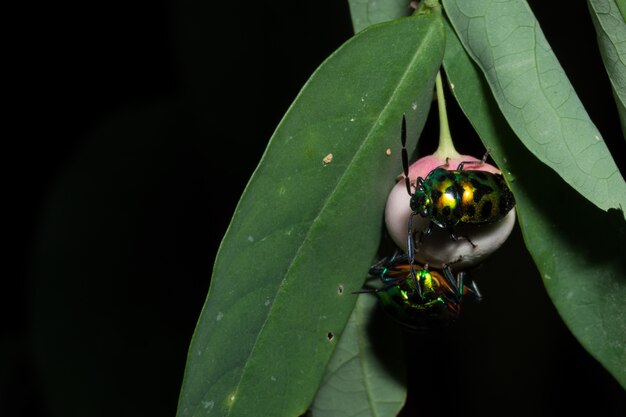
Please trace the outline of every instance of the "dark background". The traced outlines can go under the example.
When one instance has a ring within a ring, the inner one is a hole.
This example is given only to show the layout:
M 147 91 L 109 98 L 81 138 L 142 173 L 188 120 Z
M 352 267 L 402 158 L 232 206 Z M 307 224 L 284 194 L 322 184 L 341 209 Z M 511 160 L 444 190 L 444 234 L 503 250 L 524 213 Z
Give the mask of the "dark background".
M 279 120 L 313 70 L 352 34 L 347 1 L 214 4 L 205 1 L 169 1 L 141 2 L 64 2 L 8 13 L 16 27 L 9 38 L 7 83 L 11 89 L 6 157 L 9 215 L 6 222 L 12 249 L 7 259 L 17 267 L 5 275 L 0 306 L 4 323 L 0 343 L 0 415 L 37 416 L 174 415 L 189 341 L 208 290 L 213 259 L 237 202 Z M 626 407 L 623 390 L 601 366 L 584 351 L 563 325 L 548 298 L 517 231 L 497 256 L 483 267 L 481 282 L 485 303 L 468 307 L 461 322 L 449 332 L 425 341 L 408 336 L 410 394 L 405 414 L 559 415 L 582 411 L 624 416 Z M 539 0 L 530 4 L 586 108 L 624 171 L 626 149 L 585 2 L 571 2 L 565 12 Z M 453 134 L 461 152 L 481 154 L 482 149 L 454 103 L 450 103 Z M 424 137 L 437 137 L 435 119 L 429 122 Z M 435 147 L 434 142 L 422 142 L 424 153 Z

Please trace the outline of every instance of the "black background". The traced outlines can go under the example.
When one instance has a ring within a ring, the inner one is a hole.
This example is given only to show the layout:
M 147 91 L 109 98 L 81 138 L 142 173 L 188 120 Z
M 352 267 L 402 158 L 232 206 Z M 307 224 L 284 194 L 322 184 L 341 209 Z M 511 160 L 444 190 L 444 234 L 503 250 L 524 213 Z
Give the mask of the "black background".
M 2 291 L 3 328 L 0 349 L 0 414 L 41 416 L 174 415 L 188 344 L 207 292 L 213 259 L 237 202 L 279 120 L 313 70 L 352 34 L 347 1 L 210 4 L 202 1 L 169 1 L 141 2 L 61 2 L 8 13 L 13 22 L 5 66 L 10 70 L 6 82 L 10 89 L 5 156 L 9 239 L 12 249 Z M 626 415 L 624 392 L 608 373 L 578 345 L 557 316 L 516 230 L 496 261 L 485 264 L 482 288 L 487 300 L 479 307 L 468 307 L 461 324 L 449 332 L 426 341 L 407 336 L 410 392 L 405 414 L 560 415 L 574 411 Z M 572 2 L 564 12 L 546 2 L 532 1 L 530 5 L 579 95 L 624 172 L 626 149 L 585 2 Z M 481 154 L 483 149 L 453 103 L 449 104 L 453 131 L 461 152 Z M 436 124 L 431 117 L 424 137 L 436 137 Z M 421 146 L 426 153 L 436 145 L 425 140 Z

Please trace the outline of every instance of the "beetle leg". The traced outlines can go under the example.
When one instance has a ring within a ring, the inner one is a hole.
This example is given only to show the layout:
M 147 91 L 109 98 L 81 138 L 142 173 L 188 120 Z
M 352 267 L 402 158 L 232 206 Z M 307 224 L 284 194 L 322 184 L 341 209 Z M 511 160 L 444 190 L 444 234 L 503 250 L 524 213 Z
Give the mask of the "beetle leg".
M 408 223 L 407 244 L 407 253 L 409 261 L 411 265 L 414 263 L 414 252 L 415 250 L 414 245 L 413 226 L 412 228 L 413 218 L 414 214 L 412 212 L 409 217 Z
M 433 224 L 432 220 L 425 229 L 420 232 L 420 235 L 417 246 L 417 252 L 420 249 L 424 238 L 430 235 L 432 231 L 434 222 Z
M 458 164 L 457 171 L 462 171 L 465 164 L 470 165 L 481 165 L 485 163 L 491 151 L 492 150 L 488 147 L 485 153 L 480 161 L 462 161 L 459 165 Z
M 452 287 L 454 291 L 458 296 L 458 284 L 456 279 L 455 279 L 450 267 L 448 264 L 443 264 L 442 271 L 443 269 L 443 274 L 446 279 L 451 287 Z
M 455 234 L 453 229 L 448 229 L 449 234 L 451 238 L 455 241 L 457 241 L 460 239 L 465 239 L 471 244 L 474 249 L 475 247 L 476 249 L 477 245 L 473 243 L 469 236 L 465 235 L 458 236 Z
M 465 275 L 465 272 L 459 272 L 455 278 L 453 274 L 449 265 L 444 263 L 443 268 L 443 274 L 449 284 L 452 288 L 457 302 L 461 302 L 462 297 L 463 279 Z
M 393 264 L 398 257 L 404 259 L 404 257 L 397 249 L 396 252 L 391 256 L 383 258 L 371 266 L 368 271 L 368 278 L 377 278 L 381 280 L 384 285 L 382 288 L 365 288 L 356 291 L 352 291 L 352 294 L 371 293 L 375 293 L 380 291 L 384 291 L 390 288 L 406 278 L 400 278 L 392 276 L 386 276 L 389 271 L 391 275 L 396 271 L 393 268 Z
M 415 255 L 415 245 L 412 225 L 414 213 L 409 216 L 408 225 L 408 236 L 407 253 L 409 260 L 410 274 L 415 283 L 416 288 L 420 299 L 423 299 L 422 294 L 421 285 L 416 275 L 414 266 L 415 260 L 414 253 Z M 421 237 L 420 240 L 421 243 Z
M 471 279 L 471 283 L 469 288 L 476 302 L 479 303 L 482 301 L 482 295 L 475 281 Z
M 398 253 L 397 251 L 395 254 L 390 257 L 386 257 L 380 260 L 371 266 L 368 271 L 368 274 L 373 277 L 377 277 L 383 279 L 383 275 L 387 270 L 387 266 L 391 264 L 395 259 Z
M 383 284 L 387 284 L 396 285 L 400 282 L 406 280 L 406 275 L 399 277 L 398 270 L 394 265 L 396 258 L 400 258 L 402 263 L 406 259 L 406 255 L 402 255 L 400 251 L 396 251 L 392 256 L 381 259 L 369 268 L 368 272 L 369 278 L 377 278 L 381 280 Z
M 410 272 L 413 280 L 414 280 L 417 293 L 421 301 L 423 299 L 422 291 L 421 287 L 421 283 L 419 281 L 415 272 L 414 264 L 413 261 L 410 265 Z
M 448 157 L 446 157 L 445 162 L 446 160 L 445 164 L 440 165 L 436 167 L 436 169 L 439 168 L 447 169 L 449 166 L 449 162 L 450 158 Z

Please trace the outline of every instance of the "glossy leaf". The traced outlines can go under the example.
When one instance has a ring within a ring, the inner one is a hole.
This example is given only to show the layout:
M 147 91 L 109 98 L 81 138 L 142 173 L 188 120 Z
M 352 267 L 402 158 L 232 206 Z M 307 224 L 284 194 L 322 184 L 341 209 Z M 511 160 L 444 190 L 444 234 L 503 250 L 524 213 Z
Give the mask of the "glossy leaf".
M 382 313 L 377 307 L 377 299 L 373 295 L 363 294 L 359 298 L 328 366 L 324 380 L 311 407 L 312 417 L 369 417 L 396 416 L 404 404 L 406 396 L 406 384 L 403 365 L 400 353 L 401 339 L 398 327 L 389 325 L 389 318 L 376 312 Z
M 360 288 L 380 240 L 385 196 L 393 185 L 400 168 L 400 158 L 387 156 L 386 149 L 397 149 L 401 115 L 407 113 L 413 146 L 428 113 L 435 75 L 442 59 L 444 34 L 440 14 L 403 19 L 374 27 L 355 36 L 324 62 L 308 81 L 280 123 L 242 197 L 217 255 L 209 294 L 192 340 L 178 410 L 178 416 L 226 415 L 231 416 L 297 416 L 306 411 L 320 383 L 326 366 L 356 301 L 348 292 Z
M 372 25 L 393 20 L 410 14 L 409 2 L 405 0 L 348 0 L 350 8 L 350 13 L 355 34 Z
M 597 35 L 599 47 L 603 61 L 611 82 L 616 103 L 620 117 L 623 134 L 626 138 L 626 23 L 614 0 L 589 0 L 588 4 Z
M 537 158 L 556 172 L 577 191 L 594 204 L 603 209 L 626 207 L 626 185 L 599 132 L 590 119 L 554 55 L 526 1 L 493 2 L 489 0 L 443 0 L 445 10 L 464 47 L 481 69 L 504 116 L 513 130 L 523 143 Z
M 502 115 L 484 77 L 465 52 L 455 35 L 448 25 L 446 50 L 444 65 L 447 77 L 454 86 L 454 95 L 486 146 L 492 150 L 491 155 L 502 170 L 516 197 L 518 216 L 526 244 L 542 276 L 546 289 L 563 320 L 582 345 L 626 388 L 626 282 L 626 226 L 622 214 L 616 210 L 601 211 L 573 190 L 558 176 L 539 161 L 520 143 Z

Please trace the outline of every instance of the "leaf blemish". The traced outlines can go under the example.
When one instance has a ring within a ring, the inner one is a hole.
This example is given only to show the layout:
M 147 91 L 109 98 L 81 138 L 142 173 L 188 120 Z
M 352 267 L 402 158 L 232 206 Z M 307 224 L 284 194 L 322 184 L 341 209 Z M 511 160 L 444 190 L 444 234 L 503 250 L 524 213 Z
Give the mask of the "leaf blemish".
M 253 236 L 249 235 L 247 238 L 247 239 L 249 242 L 253 242 L 254 240 Z
M 338 293 L 339 295 L 343 295 L 344 291 L 344 289 L 343 285 L 339 285 L 338 288 Z
M 327 338 L 330 343 L 334 338 L 334 333 L 329 331 L 327 334 Z
M 389 148 L 387 148 L 385 152 L 386 156 L 391 156 L 391 149 Z
M 334 154 L 330 153 L 324 157 L 322 161 L 324 166 L 326 166 L 332 162 L 333 160 L 333 155 Z
M 204 408 L 205 409 L 212 409 L 214 405 L 214 401 L 202 401 L 202 405 Z
M 218 312 L 217 316 L 216 317 L 216 321 L 220 321 L 224 316 L 225 315 L 221 312 Z
M 413 110 L 417 110 L 417 103 L 415 102 L 414 101 L 411 105 L 411 107 Z
M 232 407 L 234 403 L 236 396 L 236 391 L 234 391 L 229 394 L 228 394 L 226 398 L 226 402 L 228 407 Z

